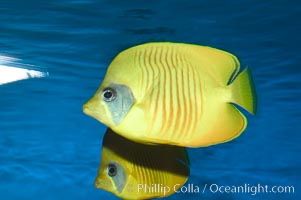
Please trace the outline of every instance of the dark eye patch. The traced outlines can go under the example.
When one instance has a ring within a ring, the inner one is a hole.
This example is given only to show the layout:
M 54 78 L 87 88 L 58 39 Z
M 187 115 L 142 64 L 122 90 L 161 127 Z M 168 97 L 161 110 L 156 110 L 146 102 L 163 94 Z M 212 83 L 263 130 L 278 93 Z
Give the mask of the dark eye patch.
M 124 118 L 127 115 L 134 103 L 134 98 L 130 88 L 124 85 L 117 84 L 113 83 L 111 83 L 105 87 L 100 90 L 100 94 L 99 95 L 101 102 L 107 106 L 108 112 L 111 116 L 110 116 L 114 125 L 118 125 Z
M 113 101 L 116 97 L 116 91 L 112 88 L 108 88 L 110 87 L 103 89 L 102 93 L 102 97 L 104 101 L 109 102 Z
M 117 175 L 117 168 L 115 164 L 109 164 L 107 170 L 108 175 L 111 177 L 113 177 Z

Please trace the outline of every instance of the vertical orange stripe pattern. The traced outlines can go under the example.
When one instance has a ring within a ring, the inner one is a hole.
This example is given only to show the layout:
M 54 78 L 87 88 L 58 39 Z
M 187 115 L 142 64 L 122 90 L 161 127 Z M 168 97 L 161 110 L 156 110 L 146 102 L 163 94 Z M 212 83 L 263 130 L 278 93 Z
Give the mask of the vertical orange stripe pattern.
M 167 46 L 158 46 L 141 50 L 137 55 L 139 61 L 138 65 L 142 73 L 140 93 L 145 97 L 144 99 L 149 118 L 149 129 L 148 133 L 152 132 L 154 137 L 158 138 L 158 136 L 166 139 L 179 140 L 183 140 L 190 135 L 189 134 L 194 132 L 200 119 L 202 111 L 201 104 L 202 103 L 200 79 L 197 67 L 189 63 L 189 58 L 185 57 L 185 53 L 181 53 L 181 50 L 172 46 L 165 45 Z M 167 131 L 171 134 L 166 135 Z

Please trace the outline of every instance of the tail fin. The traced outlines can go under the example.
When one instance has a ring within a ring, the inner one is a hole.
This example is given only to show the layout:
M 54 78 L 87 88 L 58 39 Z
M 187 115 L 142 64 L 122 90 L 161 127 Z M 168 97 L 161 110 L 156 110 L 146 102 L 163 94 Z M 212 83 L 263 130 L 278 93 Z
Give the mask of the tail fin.
M 229 86 L 232 93 L 232 97 L 231 102 L 236 104 L 240 106 L 248 111 L 254 115 L 256 113 L 257 103 L 255 88 L 252 77 L 249 67 L 246 67 L 235 79 Z

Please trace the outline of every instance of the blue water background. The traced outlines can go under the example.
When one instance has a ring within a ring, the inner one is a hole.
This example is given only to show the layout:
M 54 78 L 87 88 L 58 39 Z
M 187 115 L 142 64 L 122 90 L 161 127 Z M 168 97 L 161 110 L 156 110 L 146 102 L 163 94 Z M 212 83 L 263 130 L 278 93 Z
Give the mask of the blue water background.
M 100 161 L 100 152 L 105 126 L 82 113 L 82 106 L 94 93 L 103 79 L 108 65 L 117 53 L 133 45 L 153 41 L 167 41 L 191 43 L 211 46 L 229 51 L 238 56 L 243 66 L 249 65 L 252 71 L 258 95 L 258 112 L 256 116 L 247 115 L 249 122 L 247 130 L 238 138 L 230 142 L 206 148 L 189 149 L 191 164 L 191 176 L 187 182 L 200 187 L 200 193 L 174 195 L 166 199 L 287 199 L 301 199 L 301 156 L 300 134 L 301 130 L 301 91 L 300 34 L 301 4 L 297 1 L 262 1 L 258 0 L 226 1 L 209 0 L 139 1 L 106 0 L 92 1 L 76 0 L 30 1 L 16 0 L 6 1 L 0 0 L 0 52 L 23 59 L 24 63 L 47 67 L 50 75 L 48 78 L 27 80 L 0 86 L 0 200 L 25 199 L 71 199 L 76 200 L 91 199 L 118 199 L 111 194 L 94 188 L 93 184 Z M 226 194 L 206 192 L 202 194 L 203 185 L 215 184 L 222 185 L 268 185 L 295 186 L 295 194 Z

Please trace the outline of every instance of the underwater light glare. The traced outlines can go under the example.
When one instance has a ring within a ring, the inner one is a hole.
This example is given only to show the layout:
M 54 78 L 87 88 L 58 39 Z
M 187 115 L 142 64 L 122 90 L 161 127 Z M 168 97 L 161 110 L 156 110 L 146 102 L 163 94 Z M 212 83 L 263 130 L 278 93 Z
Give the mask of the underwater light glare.
M 31 78 L 39 78 L 48 76 L 49 74 L 45 68 L 34 66 L 35 65 L 24 64 L 20 62 L 21 60 L 19 59 L 7 56 L 0 55 L 0 85 L 21 80 L 23 80 Z

